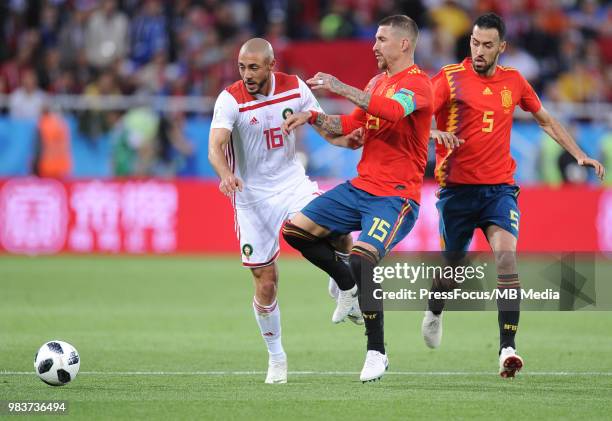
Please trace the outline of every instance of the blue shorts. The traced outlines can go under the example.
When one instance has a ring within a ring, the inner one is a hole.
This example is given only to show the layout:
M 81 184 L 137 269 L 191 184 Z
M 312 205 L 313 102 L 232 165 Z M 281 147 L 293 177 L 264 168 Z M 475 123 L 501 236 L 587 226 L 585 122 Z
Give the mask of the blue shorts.
M 465 185 L 441 188 L 438 193 L 439 200 L 436 205 L 439 213 L 439 228 L 443 251 L 462 252 L 467 251 L 475 229 L 480 228 L 484 231 L 489 225 L 496 225 L 509 232 L 518 238 L 520 214 L 517 200 L 520 190 L 517 185 L 498 184 L 500 185 Z
M 361 230 L 358 240 L 368 243 L 376 248 L 381 258 L 409 233 L 416 221 L 418 215 L 419 205 L 414 201 L 396 196 L 376 196 L 355 187 L 347 181 L 311 201 L 301 212 L 317 224 L 330 230 L 332 234 L 345 234 Z

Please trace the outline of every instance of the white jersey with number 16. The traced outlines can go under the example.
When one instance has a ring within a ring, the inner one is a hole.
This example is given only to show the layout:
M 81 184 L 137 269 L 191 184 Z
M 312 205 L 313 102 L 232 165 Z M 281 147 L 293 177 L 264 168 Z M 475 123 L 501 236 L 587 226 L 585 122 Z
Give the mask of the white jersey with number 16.
M 244 182 L 243 192 L 236 192 L 236 199 L 235 203 L 237 208 L 246 208 L 287 189 L 297 186 L 306 178 L 305 170 L 296 157 L 295 132 L 287 136 L 281 132 L 281 125 L 286 117 L 292 113 L 311 110 L 322 111 L 317 101 L 305 83 L 296 76 L 273 71 L 271 75 L 271 95 L 250 95 L 241 80 L 236 82 L 222 92 L 218 97 L 215 105 L 211 128 L 225 128 L 232 132 L 226 154 L 230 167 L 236 176 Z

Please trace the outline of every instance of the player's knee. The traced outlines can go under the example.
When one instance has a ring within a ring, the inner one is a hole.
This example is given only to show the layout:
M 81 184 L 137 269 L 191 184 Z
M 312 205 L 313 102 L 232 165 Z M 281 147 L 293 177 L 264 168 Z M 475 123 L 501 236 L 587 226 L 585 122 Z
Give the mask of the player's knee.
M 254 277 L 255 287 L 255 295 L 258 302 L 262 305 L 267 305 L 272 303 L 276 297 L 277 287 L 277 282 L 276 271 L 272 266 L 254 269 L 252 271 Z
M 516 260 L 516 253 L 513 251 L 498 251 L 494 253 L 495 257 L 496 265 L 498 273 L 516 273 L 517 269 Z
M 328 237 L 328 240 L 334 249 L 342 253 L 349 253 L 353 245 L 353 241 L 350 234 L 343 234 L 345 235 L 332 236 Z
M 255 294 L 258 302 L 263 305 L 268 305 L 272 303 L 276 297 L 277 287 L 276 283 L 267 281 L 256 285 L 256 290 Z
M 317 240 L 315 236 L 311 234 L 299 227 L 295 225 L 288 220 L 281 228 L 281 232 L 283 237 L 288 244 L 297 250 L 302 251 L 307 245 L 311 244 Z

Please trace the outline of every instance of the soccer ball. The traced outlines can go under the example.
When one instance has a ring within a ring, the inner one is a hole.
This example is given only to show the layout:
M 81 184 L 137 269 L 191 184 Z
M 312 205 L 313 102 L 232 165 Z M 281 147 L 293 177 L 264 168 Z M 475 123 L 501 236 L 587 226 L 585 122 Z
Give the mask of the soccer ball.
M 61 386 L 67 384 L 77 376 L 80 366 L 80 358 L 76 349 L 71 345 L 65 342 L 57 340 L 53 340 L 44 344 L 37 352 L 34 359 L 34 365 L 36 373 L 41 380 L 45 383 L 52 386 Z

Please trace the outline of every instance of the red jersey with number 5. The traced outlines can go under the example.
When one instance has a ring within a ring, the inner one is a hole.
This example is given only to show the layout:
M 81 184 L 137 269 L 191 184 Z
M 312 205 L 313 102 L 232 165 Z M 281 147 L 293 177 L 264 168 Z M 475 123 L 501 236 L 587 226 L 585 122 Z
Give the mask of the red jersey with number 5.
M 432 80 L 434 91 L 434 112 L 438 130 L 454 133 L 460 139 L 464 139 L 466 143 L 450 151 L 442 145 L 436 144 L 436 178 L 441 186 L 460 184 L 513 184 L 516 165 L 510 153 L 510 141 L 513 113 L 516 105 L 529 112 L 537 112 L 541 107 L 541 102 L 531 86 L 516 69 L 505 67 L 498 65 L 493 76 L 487 77 L 476 73 L 473 68 L 471 58 L 467 58 L 463 62 L 444 66 Z

